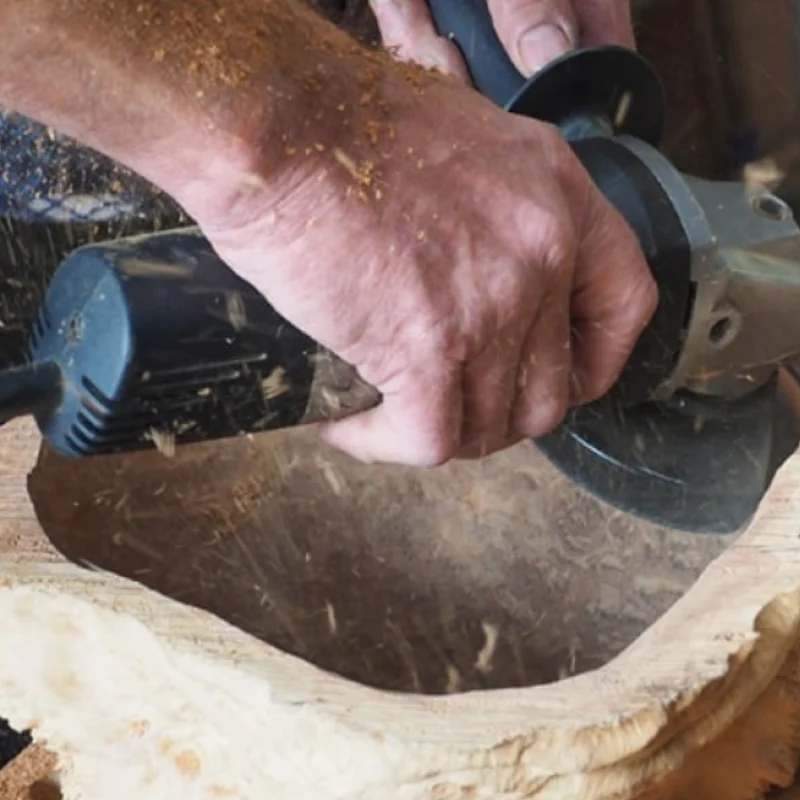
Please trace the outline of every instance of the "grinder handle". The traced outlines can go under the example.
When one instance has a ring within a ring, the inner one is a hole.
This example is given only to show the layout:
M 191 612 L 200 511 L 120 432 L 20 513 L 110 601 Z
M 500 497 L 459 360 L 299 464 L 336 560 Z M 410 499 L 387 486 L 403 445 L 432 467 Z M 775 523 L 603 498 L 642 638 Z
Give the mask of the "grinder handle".
M 428 0 L 429 9 L 436 29 L 441 36 L 451 39 L 459 48 L 475 87 L 484 95 L 500 107 L 506 107 L 527 82 L 511 61 L 497 35 L 486 0 Z

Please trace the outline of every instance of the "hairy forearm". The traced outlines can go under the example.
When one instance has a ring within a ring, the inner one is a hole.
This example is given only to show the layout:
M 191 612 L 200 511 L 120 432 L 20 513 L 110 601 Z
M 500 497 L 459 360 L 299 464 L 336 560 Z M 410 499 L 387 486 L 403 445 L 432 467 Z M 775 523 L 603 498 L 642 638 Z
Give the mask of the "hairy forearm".
M 5 0 L 0 6 L 0 27 L 5 45 L 0 50 L 0 103 L 47 124 L 127 164 L 168 191 L 184 198 L 194 185 L 213 183 L 219 173 L 231 174 L 231 165 L 266 179 L 286 169 L 286 164 L 316 150 L 318 142 L 356 134 L 353 116 L 363 112 L 364 97 L 389 67 L 387 59 L 368 53 L 296 0 Z

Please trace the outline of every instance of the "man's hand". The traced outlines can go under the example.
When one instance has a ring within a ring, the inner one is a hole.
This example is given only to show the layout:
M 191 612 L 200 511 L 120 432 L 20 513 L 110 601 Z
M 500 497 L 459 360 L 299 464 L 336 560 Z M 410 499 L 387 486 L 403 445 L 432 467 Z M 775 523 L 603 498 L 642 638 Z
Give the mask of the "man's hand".
M 435 466 L 455 456 L 481 456 L 549 431 L 561 421 L 570 404 L 591 401 L 609 390 L 655 306 L 656 288 L 633 234 L 598 192 L 562 138 L 551 127 L 501 112 L 480 96 L 449 80 L 429 84 L 419 95 L 400 79 L 385 84 L 381 99 L 387 122 L 374 126 L 372 141 L 331 147 L 321 138 L 316 168 L 279 200 L 270 192 L 250 201 L 247 220 L 232 224 L 226 216 L 206 221 L 205 232 L 228 263 L 261 290 L 286 317 L 348 361 L 384 395 L 381 407 L 329 427 L 327 439 L 360 459 Z
M 617 44 L 633 48 L 634 40 L 629 0 L 487 0 L 498 36 L 511 59 L 522 74 L 528 77 L 555 58 L 576 47 L 600 44 Z M 466 79 L 464 64 L 456 46 L 436 33 L 425 0 L 370 0 L 379 27 L 384 46 L 392 48 L 399 58 L 417 62 Z
M 8 0 L 0 5 L 0 28 L 9 33 L 0 56 L 0 101 L 119 160 L 171 194 L 198 223 L 229 265 L 258 288 L 283 316 L 356 367 L 384 395 L 382 406 L 327 428 L 328 439 L 359 458 L 428 466 L 459 456 L 481 456 L 554 428 L 571 404 L 594 400 L 612 385 L 655 308 L 657 289 L 633 233 L 596 189 L 566 143 L 551 126 L 505 113 L 458 81 L 362 48 L 294 0 L 169 0 L 118 0 L 112 5 L 73 0 Z

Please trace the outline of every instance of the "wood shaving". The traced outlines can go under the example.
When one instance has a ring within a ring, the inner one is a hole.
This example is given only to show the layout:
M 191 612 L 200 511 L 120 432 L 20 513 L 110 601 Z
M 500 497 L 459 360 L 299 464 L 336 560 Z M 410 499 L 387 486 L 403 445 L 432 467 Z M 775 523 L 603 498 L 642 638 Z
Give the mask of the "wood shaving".
M 150 428 L 147 434 L 147 438 L 152 442 L 158 452 L 168 458 L 174 457 L 176 450 L 176 444 L 175 435 L 169 431 L 165 431 L 154 428 Z
M 368 186 L 372 183 L 374 170 L 374 164 L 368 161 L 358 164 L 338 147 L 333 150 L 334 158 L 340 165 L 344 167 L 351 176 L 359 185 Z
M 498 628 L 490 623 L 483 621 L 481 626 L 485 636 L 485 644 L 478 654 L 475 663 L 476 670 L 485 675 L 492 671 L 492 660 L 497 647 L 499 636 Z
M 278 366 L 265 378 L 261 382 L 261 389 L 263 397 L 266 401 L 270 401 L 291 391 L 291 386 L 286 375 L 286 369 L 282 366 Z
M 748 189 L 764 189 L 773 191 L 779 187 L 786 177 L 784 172 L 773 158 L 768 157 L 754 162 L 747 163 L 742 171 L 742 179 Z

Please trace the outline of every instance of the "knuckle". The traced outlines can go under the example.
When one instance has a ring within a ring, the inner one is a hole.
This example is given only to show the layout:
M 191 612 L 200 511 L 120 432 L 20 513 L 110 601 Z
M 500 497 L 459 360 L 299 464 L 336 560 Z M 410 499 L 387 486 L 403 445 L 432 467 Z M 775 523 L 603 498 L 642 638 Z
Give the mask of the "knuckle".
M 560 174 L 573 171 L 580 166 L 580 162 L 559 128 L 553 124 L 541 122 L 538 127 L 539 144 L 549 164 Z
M 659 300 L 659 288 L 656 280 L 648 270 L 645 280 L 645 287 L 643 293 L 644 295 L 642 305 L 644 319 L 642 325 L 646 325 L 652 317 L 656 310 Z
M 577 248 L 574 229 L 567 214 L 554 211 L 548 211 L 543 214 L 540 223 L 540 231 L 543 248 L 543 259 L 544 265 L 554 270 L 558 270 L 574 262 L 577 252 Z
M 545 383 L 538 381 L 527 389 L 524 395 L 518 399 L 518 411 L 513 422 L 514 432 L 523 437 L 535 437 L 545 435 L 561 424 L 568 410 L 569 386 L 569 374 L 566 370 L 555 370 L 551 373 L 552 377 Z
M 550 431 L 559 425 L 564 419 L 567 409 L 567 402 L 566 391 L 561 391 L 544 396 L 539 400 L 536 415 L 536 422 L 539 433 L 541 435 Z
M 658 284 L 649 269 L 645 268 L 640 274 L 636 280 L 631 281 L 630 291 L 622 298 L 621 309 L 626 310 L 629 321 L 630 339 L 635 339 L 650 322 L 657 309 L 659 300 L 659 293 Z
M 586 209 L 609 206 L 608 202 L 602 195 L 583 164 L 558 128 L 554 124 L 542 123 L 538 129 L 539 144 L 544 160 L 565 197 L 571 200 L 574 207 Z
M 537 437 L 547 434 L 557 427 L 564 419 L 567 409 L 566 398 L 554 395 L 546 396 L 536 398 L 531 412 L 519 427 L 519 434 L 528 437 Z
M 418 468 L 435 468 L 443 465 L 453 458 L 457 450 L 455 438 L 446 429 L 439 427 L 420 437 L 415 449 L 414 463 Z
M 453 362 L 461 362 L 466 358 L 470 337 L 467 333 L 471 327 L 463 321 L 473 311 L 466 305 L 460 309 L 461 318 L 451 308 L 439 309 L 421 306 L 413 319 L 406 324 L 402 342 L 398 347 L 398 351 L 411 354 L 413 360 L 423 364 L 426 358 L 433 359 L 436 363 Z

